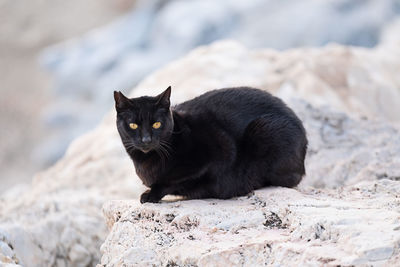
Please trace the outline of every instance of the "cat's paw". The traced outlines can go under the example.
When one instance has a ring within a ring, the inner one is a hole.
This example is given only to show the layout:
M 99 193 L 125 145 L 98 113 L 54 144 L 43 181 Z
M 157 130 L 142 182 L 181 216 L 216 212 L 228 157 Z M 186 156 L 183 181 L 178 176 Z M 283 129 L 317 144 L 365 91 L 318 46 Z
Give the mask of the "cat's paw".
M 158 203 L 160 200 L 160 198 L 150 190 L 148 190 L 141 194 L 140 201 L 142 204 L 147 202 L 154 203 Z

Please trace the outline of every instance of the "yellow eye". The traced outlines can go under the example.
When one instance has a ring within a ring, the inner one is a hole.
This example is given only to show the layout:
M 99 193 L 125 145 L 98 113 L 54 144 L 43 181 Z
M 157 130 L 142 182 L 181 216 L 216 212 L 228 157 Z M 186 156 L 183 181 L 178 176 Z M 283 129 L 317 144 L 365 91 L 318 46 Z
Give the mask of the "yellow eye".
M 161 122 L 155 122 L 152 127 L 155 129 L 157 129 L 161 127 Z
M 136 123 L 130 123 L 129 126 L 130 128 L 135 130 L 136 128 L 137 130 L 138 126 Z

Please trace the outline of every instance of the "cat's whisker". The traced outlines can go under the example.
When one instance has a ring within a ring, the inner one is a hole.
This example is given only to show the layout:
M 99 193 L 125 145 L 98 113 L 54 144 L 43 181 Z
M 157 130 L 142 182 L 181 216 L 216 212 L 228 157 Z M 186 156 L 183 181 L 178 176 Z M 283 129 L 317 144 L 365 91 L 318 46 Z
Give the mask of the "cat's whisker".
M 123 141 L 123 144 L 126 145 L 135 144 L 131 141 Z
M 124 144 L 124 147 L 127 147 L 125 148 L 129 147 L 133 147 L 135 145 L 131 144 Z
M 163 145 L 168 146 L 166 147 L 172 150 L 172 144 L 167 141 L 161 140 L 160 139 L 160 143 Z
M 133 145 L 125 145 L 125 148 L 128 149 L 135 148 L 135 146 Z
M 170 150 L 172 150 L 172 149 L 169 143 L 165 141 L 160 141 L 160 148 L 162 148 L 166 155 L 168 159 L 171 157 L 171 153 Z
M 136 147 L 134 143 L 132 141 L 128 141 L 124 140 L 122 142 L 126 150 L 131 150 L 131 149 Z
M 157 149 L 155 149 L 156 152 L 159 156 L 161 160 L 161 164 L 163 169 L 165 169 L 166 164 L 165 160 L 161 151 Z
M 160 145 L 158 150 L 161 152 L 164 157 L 163 158 L 169 159 L 169 155 L 167 150 L 166 152 L 166 149 Z

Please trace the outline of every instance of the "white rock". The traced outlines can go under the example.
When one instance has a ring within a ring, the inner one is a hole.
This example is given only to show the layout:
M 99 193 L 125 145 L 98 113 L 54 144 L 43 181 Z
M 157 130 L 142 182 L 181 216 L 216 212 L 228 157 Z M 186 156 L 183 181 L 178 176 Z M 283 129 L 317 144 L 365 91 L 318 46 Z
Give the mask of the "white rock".
M 254 195 L 230 200 L 196 200 L 172 202 L 165 202 L 161 204 L 141 204 L 137 201 L 110 201 L 103 207 L 111 231 L 101 249 L 103 254 L 101 265 L 112 266 L 133 266 L 144 264 L 187 266 L 254 266 L 279 264 L 285 266 L 354 265 L 385 264 L 394 254 L 400 241 L 400 202 L 393 203 L 393 197 L 400 194 L 399 181 L 382 180 L 375 182 L 366 182 L 337 191 L 327 190 L 323 191 L 317 190 L 300 191 L 284 188 L 270 188 L 256 191 Z
M 123 209 L 116 204 L 107 204 L 105 211 L 108 225 L 114 227 L 102 247 L 102 262 L 107 264 L 125 262 L 129 265 L 140 259 L 147 264 L 156 264 L 171 262 L 207 264 L 230 263 L 258 264 L 264 262 L 318 264 L 325 261 L 330 264 L 386 263 L 394 264 L 398 258 L 399 207 L 395 197 L 399 194 L 399 131 L 387 121 L 399 120 L 399 77 L 394 73 L 400 66 L 398 60 L 385 54 L 385 43 L 375 49 L 366 49 L 332 46 L 319 49 L 302 49 L 279 52 L 267 49 L 249 50 L 234 42 L 220 42 L 194 51 L 182 59 L 172 63 L 147 78 L 134 90 L 132 95 L 158 94 L 169 85 L 173 86 L 172 101 L 177 103 L 215 88 L 246 85 L 262 88 L 282 96 L 303 118 L 310 138 L 310 148 L 306 163 L 308 173 L 300 187 L 301 192 L 291 189 L 269 189 L 258 191 L 254 197 L 237 200 L 180 202 L 169 204 L 140 206 L 135 201 L 122 203 Z M 124 151 L 115 126 L 115 113 L 111 112 L 95 130 L 75 140 L 62 160 L 46 171 L 37 175 L 30 188 L 9 193 L 0 197 L 0 239 L 12 250 L 14 263 L 26 266 L 59 266 L 94 265 L 100 261 L 99 249 L 107 234 L 107 229 L 100 211 L 104 202 L 113 199 L 136 199 L 144 188 L 134 173 L 133 164 Z M 117 217 L 131 219 L 139 213 L 144 219 L 135 224 L 120 221 L 114 225 Z M 165 232 L 157 233 L 141 228 L 146 221 Z M 398 53 L 400 47 L 390 44 L 390 53 Z M 324 188 L 312 192 L 309 185 Z M 152 214 L 163 223 L 152 222 Z M 133 215 L 123 213 L 131 210 L 137 212 Z M 262 224 L 264 214 L 267 227 Z M 291 97 L 307 99 L 296 101 Z
M 11 258 L 15 256 L 15 254 L 8 244 L 2 241 L 0 241 L 0 251 L 1 255 L 6 256 L 4 257 L 9 257 Z
M 91 257 L 90 252 L 85 249 L 86 248 L 79 244 L 74 244 L 68 254 L 69 259 L 70 259 L 72 264 L 74 264 L 74 266 L 80 266 L 84 267 L 89 265 L 91 262 Z

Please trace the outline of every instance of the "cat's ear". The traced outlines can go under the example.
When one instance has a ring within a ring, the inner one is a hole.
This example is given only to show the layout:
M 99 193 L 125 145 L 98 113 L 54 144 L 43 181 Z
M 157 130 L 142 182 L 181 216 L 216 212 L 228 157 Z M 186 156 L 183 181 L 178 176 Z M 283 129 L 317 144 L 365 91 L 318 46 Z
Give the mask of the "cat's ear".
M 128 98 L 119 91 L 114 91 L 114 93 L 115 107 L 117 111 L 121 111 L 130 107 L 131 106 L 129 98 Z
M 169 86 L 164 92 L 157 96 L 158 100 L 156 104 L 157 105 L 167 108 L 171 107 L 170 106 L 170 100 L 171 90 L 171 86 Z

